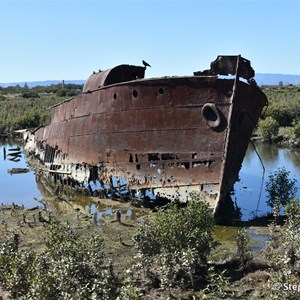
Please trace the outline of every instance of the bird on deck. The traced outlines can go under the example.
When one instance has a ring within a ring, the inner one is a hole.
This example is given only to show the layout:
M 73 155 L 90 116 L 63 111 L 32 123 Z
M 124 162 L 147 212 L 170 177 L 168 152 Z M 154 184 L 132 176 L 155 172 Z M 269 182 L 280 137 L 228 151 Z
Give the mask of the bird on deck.
M 145 61 L 143 59 L 142 62 L 146 70 L 147 66 L 151 67 L 152 66 Z

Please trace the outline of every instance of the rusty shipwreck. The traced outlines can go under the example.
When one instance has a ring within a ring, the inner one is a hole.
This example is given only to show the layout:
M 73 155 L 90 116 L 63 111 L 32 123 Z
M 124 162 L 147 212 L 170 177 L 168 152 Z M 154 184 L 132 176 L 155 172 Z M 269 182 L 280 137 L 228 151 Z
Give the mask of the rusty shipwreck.
M 100 188 L 107 195 L 138 197 L 164 197 L 170 199 L 178 199 L 184 202 L 188 200 L 191 192 L 196 192 L 209 201 L 216 214 L 228 202 L 230 192 L 237 178 L 253 130 L 267 101 L 266 97 L 256 84 L 253 78 L 255 73 L 248 60 L 238 56 L 218 56 L 209 70 L 194 72 L 193 76 L 150 78 L 144 78 L 146 66 L 119 65 L 111 69 L 92 74 L 85 82 L 82 93 L 51 108 L 52 119 L 50 125 L 25 134 L 25 151 L 39 160 L 45 175 L 54 177 L 63 184 L 75 182 L 90 189 L 91 193 Z

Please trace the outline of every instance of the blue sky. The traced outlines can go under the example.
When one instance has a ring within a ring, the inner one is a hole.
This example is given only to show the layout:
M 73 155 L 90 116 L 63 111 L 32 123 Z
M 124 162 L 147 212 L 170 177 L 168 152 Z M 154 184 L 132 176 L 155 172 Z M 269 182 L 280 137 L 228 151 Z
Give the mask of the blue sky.
M 37 0 L 33 1 L 21 0 L 0 0 L 1 17 L 0 22 L 0 82 L 38 81 L 43 80 L 66 80 L 85 79 L 95 70 L 109 68 L 122 63 L 140 65 L 143 58 L 153 66 L 147 70 L 146 77 L 152 77 L 170 75 L 190 75 L 195 71 L 209 68 L 209 64 L 220 54 L 239 54 L 251 60 L 253 66 L 257 73 L 300 74 L 300 0 L 237 0 L 233 1 L 221 0 L 137 0 L 133 1 L 123 0 Z

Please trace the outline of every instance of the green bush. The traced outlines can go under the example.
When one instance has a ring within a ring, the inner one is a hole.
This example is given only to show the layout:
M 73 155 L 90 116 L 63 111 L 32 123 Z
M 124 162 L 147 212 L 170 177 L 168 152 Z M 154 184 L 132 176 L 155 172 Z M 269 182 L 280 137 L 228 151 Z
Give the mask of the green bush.
M 72 97 L 78 95 L 78 92 L 71 90 L 72 91 L 68 91 L 66 94 L 67 97 Z
M 263 87 L 262 90 L 266 95 L 268 99 L 269 103 L 269 107 L 265 112 L 263 117 L 271 117 L 278 122 L 279 126 L 284 127 L 288 126 L 292 126 L 299 121 L 300 101 L 300 91 L 299 87 L 295 86 L 288 86 L 282 87 L 275 86 L 271 87 Z
M 276 120 L 279 125 L 279 126 L 283 126 L 283 127 L 291 125 L 296 115 L 295 116 L 295 111 L 292 111 L 288 106 L 281 104 L 274 103 L 270 105 L 266 111 L 265 114 L 266 117 L 271 117 L 275 120 Z
M 269 180 L 266 184 L 267 200 L 267 204 L 271 207 L 273 207 L 275 202 L 279 199 L 281 205 L 285 206 L 289 201 L 291 199 L 295 197 L 297 192 L 297 189 L 296 184 L 297 180 L 295 179 L 290 179 L 289 176 L 290 172 L 288 171 L 283 167 L 284 168 L 279 168 L 278 170 L 273 173 L 269 175 Z
M 213 246 L 213 234 L 214 220 L 208 204 L 195 195 L 193 195 L 193 199 L 189 202 L 185 208 L 180 208 L 174 203 L 171 204 L 167 211 L 160 211 L 153 217 L 146 220 L 140 227 L 134 238 L 135 244 L 139 257 L 140 267 L 148 273 L 154 273 L 163 288 L 169 289 L 175 284 L 178 273 L 189 285 L 193 286 L 195 273 L 201 266 L 206 265 L 207 258 Z
M 272 141 L 278 134 L 279 129 L 279 125 L 277 121 L 271 117 L 268 117 L 264 119 L 259 121 L 258 126 L 258 132 L 263 138 L 264 139 L 268 141 Z
M 59 97 L 65 97 L 67 95 L 67 91 L 64 89 L 59 89 L 58 91 L 57 89 L 56 95 Z
M 239 230 L 236 237 L 236 243 L 237 249 L 236 253 L 238 261 L 242 267 L 243 268 L 245 268 L 246 265 L 252 257 L 250 246 L 250 236 L 246 229 L 244 228 L 240 230 Z
M 41 117 L 39 113 L 35 111 L 32 111 L 25 113 L 25 115 L 18 117 L 15 121 L 15 128 L 18 129 L 31 128 L 38 127 L 40 123 L 40 119 Z
M 300 123 L 299 121 L 292 127 L 286 127 L 280 130 L 280 131 L 288 145 L 292 147 L 296 146 L 300 146 Z
M 18 245 L 19 243 L 17 234 L 0 246 L 0 276 L 1 282 L 12 294 L 14 298 L 45 300 L 49 300 L 56 299 L 60 300 L 77 299 L 104 299 L 108 300 L 115 299 L 117 295 L 117 282 L 113 272 L 112 266 L 109 262 L 105 264 L 102 252 L 103 244 L 102 238 L 98 236 L 91 236 L 84 239 L 67 224 L 62 224 L 55 221 L 50 225 L 47 233 L 46 246 L 46 250 L 39 254 L 31 251 L 20 251 Z
M 22 92 L 22 97 L 25 98 L 40 98 L 39 94 L 35 92 L 31 91 L 27 91 L 23 93 Z
M 300 121 L 298 121 L 293 128 L 293 132 L 295 140 L 296 139 L 300 139 Z
M 292 199 L 285 208 L 286 216 L 287 217 L 285 223 L 280 230 L 274 230 L 274 224 L 270 226 L 272 233 L 272 241 L 274 238 L 276 242 L 271 244 L 274 247 L 269 248 L 267 252 L 267 257 L 272 263 L 273 268 L 271 270 L 268 282 L 268 299 L 299 299 L 299 289 L 287 288 L 289 286 L 299 286 L 300 266 L 300 199 Z M 286 283 L 286 287 L 282 285 Z
M 199 292 L 199 298 L 202 299 L 222 299 L 226 298 L 229 287 L 230 282 L 230 278 L 226 275 L 227 270 L 216 272 L 214 267 L 209 267 L 208 270 L 206 278 L 208 283 L 206 288 L 203 290 Z M 210 297 L 207 297 L 206 294 L 210 294 Z

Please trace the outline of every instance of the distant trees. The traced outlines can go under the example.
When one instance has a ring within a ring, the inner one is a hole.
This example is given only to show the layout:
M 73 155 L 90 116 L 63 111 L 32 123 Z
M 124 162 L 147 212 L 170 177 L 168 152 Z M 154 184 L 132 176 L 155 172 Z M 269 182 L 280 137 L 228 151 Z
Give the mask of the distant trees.
M 25 83 L 24 87 L 21 87 L 20 85 L 4 87 L 0 87 L 0 93 L 4 95 L 5 94 L 23 94 L 28 93 L 37 94 L 46 93 L 50 94 L 51 93 L 56 94 L 57 92 L 58 91 L 62 89 L 62 85 L 60 84 L 54 84 L 47 86 L 37 86 L 30 88 L 29 88 L 27 83 Z M 67 93 L 72 92 L 76 94 L 80 93 L 82 91 L 83 85 L 79 84 L 75 84 L 69 83 L 71 84 L 64 84 L 64 86 L 63 90 L 66 90 Z

